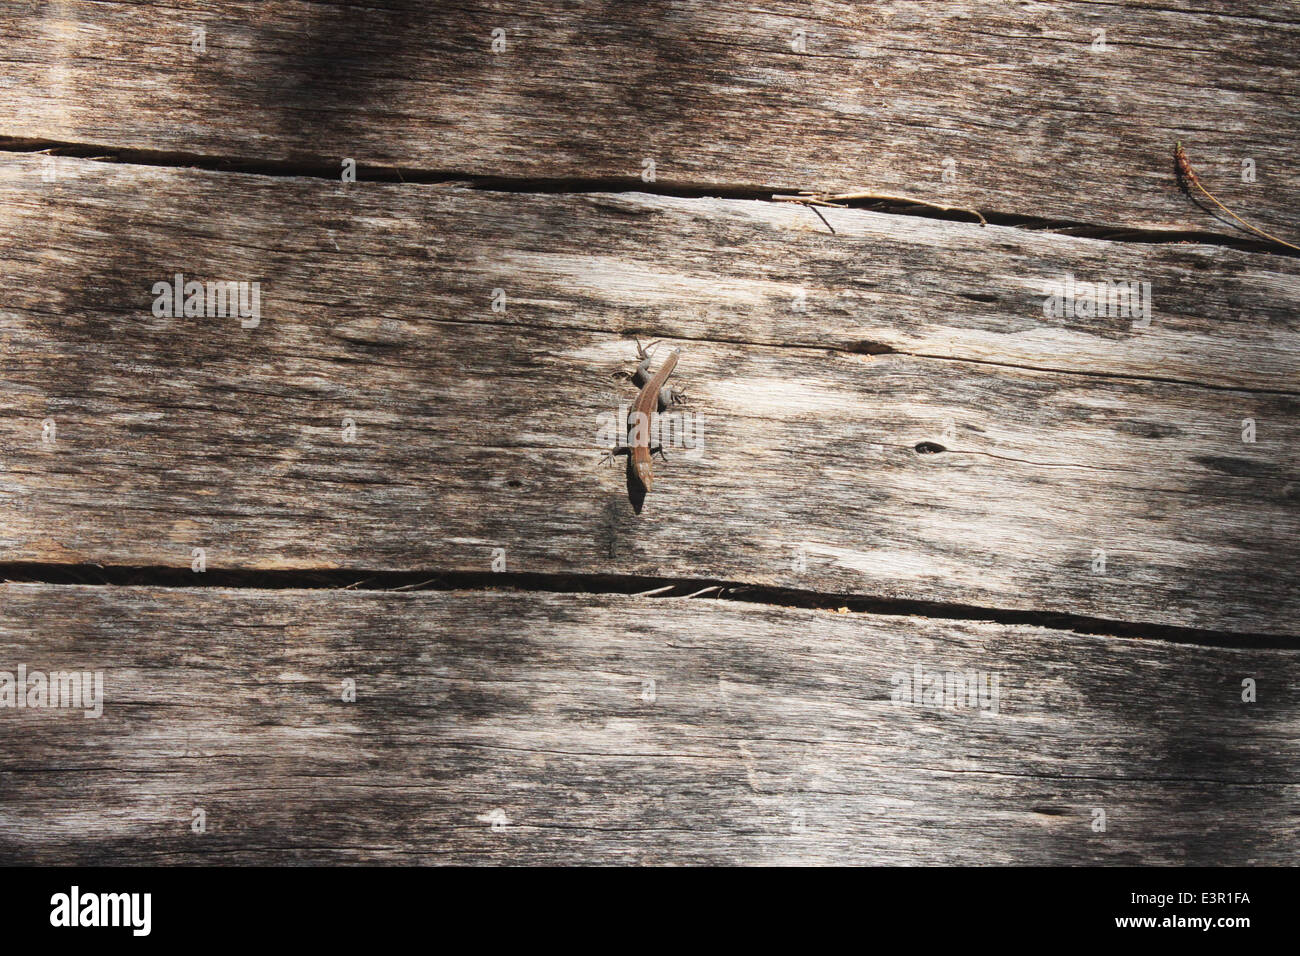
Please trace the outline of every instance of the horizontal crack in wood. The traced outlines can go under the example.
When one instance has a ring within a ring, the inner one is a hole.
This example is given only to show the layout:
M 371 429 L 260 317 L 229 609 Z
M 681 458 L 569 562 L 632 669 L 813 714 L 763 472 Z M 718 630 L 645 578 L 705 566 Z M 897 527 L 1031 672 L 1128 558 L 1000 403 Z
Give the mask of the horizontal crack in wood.
M 1152 640 L 1211 647 L 1300 649 L 1300 635 L 1278 635 L 1117 620 L 1059 612 L 984 607 L 914 599 L 876 598 L 753 585 L 737 581 L 668 578 L 632 575 L 579 575 L 517 572 L 405 571 L 353 569 L 307 570 L 247 570 L 210 568 L 201 574 L 184 568 L 12 563 L 0 565 L 0 582 L 73 586 L 256 590 L 338 590 L 407 593 L 422 591 L 501 590 L 642 596 L 648 599 L 681 598 L 706 586 L 719 589 L 692 600 L 722 600 L 805 609 L 846 610 L 852 613 L 911 616 L 1061 629 L 1092 636 Z
M 773 189 L 740 184 L 717 185 L 661 180 L 646 182 L 636 177 L 549 178 L 494 176 L 461 171 L 357 164 L 356 181 L 421 185 L 438 184 L 459 185 L 484 191 L 565 194 L 634 192 L 681 198 L 724 198 L 757 201 L 797 202 L 801 188 Z M 101 162 L 166 167 L 276 177 L 339 179 L 337 163 L 248 159 L 244 157 L 166 151 L 0 136 L 0 152 L 46 153 Z M 1268 242 L 1208 231 L 1143 229 L 979 210 L 990 225 L 1114 242 L 1157 244 L 1182 243 L 1225 247 L 1256 253 L 1300 257 L 1298 253 Z M 970 214 L 961 208 L 941 209 L 897 199 L 860 199 L 842 201 L 843 206 L 905 216 L 970 223 Z

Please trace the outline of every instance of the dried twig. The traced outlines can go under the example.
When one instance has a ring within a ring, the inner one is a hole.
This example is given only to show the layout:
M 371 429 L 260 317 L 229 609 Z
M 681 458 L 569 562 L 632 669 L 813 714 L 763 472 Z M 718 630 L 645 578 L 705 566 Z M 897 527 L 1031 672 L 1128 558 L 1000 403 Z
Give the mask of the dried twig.
M 632 596 L 650 596 L 660 594 L 674 589 L 677 586 L 671 584 L 662 587 L 641 592 L 635 592 Z
M 391 591 L 404 591 L 417 589 L 436 582 L 438 578 L 428 579 L 428 580 L 416 583 L 404 585 L 399 587 L 392 588 Z
M 1184 188 L 1189 184 L 1197 189 L 1220 209 L 1247 229 L 1271 241 L 1300 252 L 1300 247 L 1276 237 L 1254 226 L 1235 214 L 1208 191 L 1201 183 L 1192 168 L 1180 141 L 1175 146 L 1175 158 L 1178 175 L 1183 182 Z
M 694 598 L 713 591 L 720 591 L 723 586 L 717 585 L 709 586 L 685 596 L 687 598 Z
M 822 221 L 833 235 L 835 231 L 833 227 L 822 213 L 812 204 L 806 204 Z

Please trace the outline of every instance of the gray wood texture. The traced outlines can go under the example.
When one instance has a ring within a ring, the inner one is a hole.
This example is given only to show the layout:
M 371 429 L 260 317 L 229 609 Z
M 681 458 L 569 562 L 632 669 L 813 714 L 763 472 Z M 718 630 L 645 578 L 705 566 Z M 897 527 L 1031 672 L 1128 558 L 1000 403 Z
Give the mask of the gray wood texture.
M 1292 634 L 1300 603 L 1292 554 L 1298 537 L 1295 368 L 1297 264 L 1283 257 L 1072 239 L 854 211 L 836 212 L 844 233 L 799 232 L 809 212 L 773 203 L 652 197 L 523 197 L 442 187 L 364 186 L 60 160 L 70 175 L 44 184 L 35 156 L 7 165 L 0 200 L 6 223 L 4 434 L 4 549 L 12 561 L 186 567 L 201 547 L 211 568 L 487 571 L 493 548 L 505 548 L 509 571 L 663 575 L 1261 633 Z M 678 371 L 702 425 L 699 453 L 671 452 L 642 516 L 632 514 L 621 469 L 600 469 L 601 427 L 636 392 L 613 374 L 632 356 L 632 331 L 684 347 Z M 1112 255 L 1176 300 L 1139 331 L 1126 319 L 1047 321 L 1039 279 L 1067 271 L 1089 276 Z M 235 318 L 155 318 L 151 286 L 178 273 L 201 279 L 262 281 L 263 323 L 245 330 Z M 1237 279 L 1179 284 L 1197 260 Z M 858 354 L 864 338 L 916 352 Z M 888 245 L 891 265 L 873 267 L 869 251 Z M 789 297 L 795 280 L 808 287 L 803 311 Z M 496 287 L 507 291 L 505 312 L 490 310 Z M 1243 420 L 1256 421 L 1256 442 L 1243 443 Z M 57 441 L 43 441 L 45 420 L 55 421 Z
M 1293 242 L 1300 203 L 1299 21 L 1294 4 L 1033 3 L 551 2 L 15 0 L 0 10 L 0 580 L 0 716 L 0 864 L 505 863 L 1296 864 L 1300 680 L 1300 260 L 1279 248 L 1233 248 L 1241 232 L 1176 191 L 1172 148 L 1181 139 L 1205 184 L 1246 218 Z M 642 512 L 632 511 L 622 469 L 599 466 L 624 404 L 636 337 L 683 350 L 677 370 L 700 446 L 669 449 Z M 104 716 L 4 707 L 5 676 L 18 668 L 104 672 Z M 191 281 L 260 283 L 260 319 L 155 316 L 153 287 L 179 273 Z M 895 704 L 895 677 L 917 669 L 998 680 L 997 710 Z M 1050 283 L 1149 282 L 1151 316 L 1043 314 Z M 794 190 L 891 192 L 988 213 L 986 228 L 905 206 L 814 211 L 770 196 Z M 591 592 L 649 589 L 664 579 L 687 591 L 722 581 L 724 601 Z M 359 162 L 362 182 L 339 181 L 344 158 Z
M 0 710 L 6 729 L 0 749 L 0 858 L 7 862 L 160 863 L 373 862 L 424 863 L 1296 863 L 1299 659 L 1293 651 L 1180 646 L 1160 641 L 1087 636 L 1040 627 L 786 609 L 721 601 L 497 592 L 379 593 L 11 586 L 0 588 L 0 659 L 38 669 L 103 670 L 105 707 L 98 720 L 65 710 Z M 998 679 L 998 712 L 894 704 L 892 674 L 973 670 Z M 1241 681 L 1257 679 L 1259 701 L 1242 703 Z M 356 702 L 341 700 L 344 679 L 356 681 Z M 206 833 L 192 831 L 194 809 L 205 811 Z
M 1293 3 L 1200 2 L 1193 10 L 1134 3 L 739 3 L 432 3 L 228 2 L 181 0 L 167 4 L 70 0 L 8 3 L 0 28 L 5 65 L 0 105 L 7 136 L 250 160 L 338 164 L 347 156 L 368 164 L 491 176 L 637 179 L 651 158 L 659 184 L 778 189 L 882 190 L 1010 214 L 1114 227 L 1237 231 L 1193 206 L 1174 187 L 1172 149 L 1178 139 L 1223 201 L 1293 242 L 1300 191 L 1297 67 L 1300 36 Z M 1242 182 L 1242 161 L 1255 163 L 1256 181 Z M 493 30 L 503 30 L 504 50 L 492 52 Z M 198 28 L 205 30 L 203 53 L 191 48 Z M 956 182 L 943 179 L 948 159 Z

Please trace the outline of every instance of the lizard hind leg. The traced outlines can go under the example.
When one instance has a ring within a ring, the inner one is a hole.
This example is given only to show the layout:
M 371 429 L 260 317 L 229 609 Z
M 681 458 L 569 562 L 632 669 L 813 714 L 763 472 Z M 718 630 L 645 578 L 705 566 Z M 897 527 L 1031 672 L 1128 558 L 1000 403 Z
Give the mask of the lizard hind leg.
M 630 448 L 626 446 L 618 446 L 603 453 L 599 461 L 600 465 L 612 465 L 615 457 L 622 456 L 630 456 Z

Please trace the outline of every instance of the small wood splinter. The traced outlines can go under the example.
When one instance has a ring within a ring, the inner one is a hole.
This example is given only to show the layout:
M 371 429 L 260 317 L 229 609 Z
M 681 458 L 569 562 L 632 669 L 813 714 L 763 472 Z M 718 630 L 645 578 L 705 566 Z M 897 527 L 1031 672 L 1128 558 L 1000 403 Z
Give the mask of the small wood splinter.
M 1208 191 L 1201 183 L 1191 166 L 1181 142 L 1176 142 L 1175 153 L 1176 168 L 1184 189 L 1189 185 L 1195 187 L 1220 209 L 1247 229 L 1271 241 L 1291 249 L 1300 251 L 1300 247 L 1276 237 L 1254 226 L 1235 214 Z

